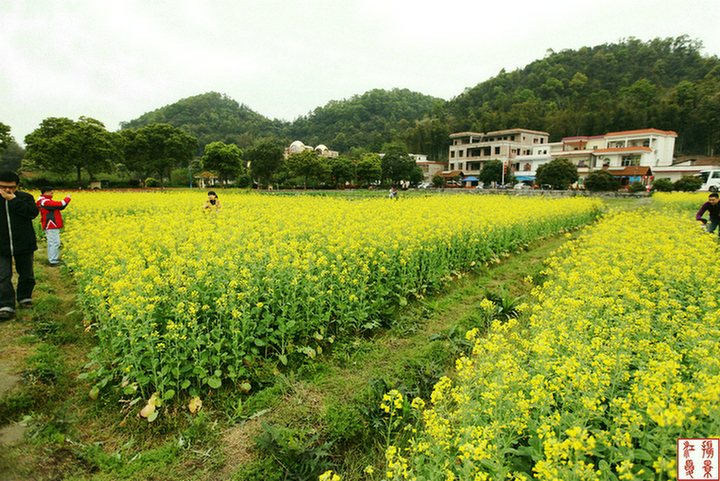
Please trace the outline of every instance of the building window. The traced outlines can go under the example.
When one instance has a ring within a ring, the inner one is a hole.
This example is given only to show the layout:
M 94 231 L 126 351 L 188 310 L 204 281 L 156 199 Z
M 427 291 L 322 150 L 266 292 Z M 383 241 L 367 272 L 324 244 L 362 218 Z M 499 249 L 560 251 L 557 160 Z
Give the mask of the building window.
M 455 157 L 455 151 L 450 151 L 450 157 L 453 158 Z
M 462 151 L 461 149 L 458 153 L 458 157 L 462 158 L 464 153 L 463 149 Z
M 455 165 L 454 163 L 450 163 L 450 169 L 451 171 L 454 170 L 454 165 Z
M 624 166 L 633 166 L 640 165 L 640 156 L 638 155 L 630 155 L 626 156 L 622 156 L 621 165 Z
M 496 156 L 498 154 L 500 154 L 500 147 L 495 147 L 495 152 Z
M 511 135 L 513 136 L 510 136 L 510 140 L 513 141 L 515 140 L 515 135 Z

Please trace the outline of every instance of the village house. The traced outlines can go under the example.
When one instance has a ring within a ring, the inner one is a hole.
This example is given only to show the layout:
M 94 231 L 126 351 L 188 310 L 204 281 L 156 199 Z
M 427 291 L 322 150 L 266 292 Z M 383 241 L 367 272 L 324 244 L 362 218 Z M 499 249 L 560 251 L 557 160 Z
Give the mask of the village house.
M 538 167 L 557 158 L 567 158 L 576 165 L 580 177 L 579 186 L 590 171 L 607 168 L 624 185 L 638 181 L 648 186 L 656 178 L 665 178 L 674 181 L 685 175 L 693 175 L 702 170 L 704 166 L 673 162 L 676 132 L 653 129 L 643 129 L 608 133 L 604 135 L 567 137 L 558 142 L 549 142 L 549 133 L 520 129 L 512 129 L 488 133 L 462 132 L 449 135 L 451 142 L 447 169 L 442 175 L 460 171 L 469 179 L 478 175 L 484 164 L 489 160 L 498 159 L 505 163 L 518 181 L 534 184 Z

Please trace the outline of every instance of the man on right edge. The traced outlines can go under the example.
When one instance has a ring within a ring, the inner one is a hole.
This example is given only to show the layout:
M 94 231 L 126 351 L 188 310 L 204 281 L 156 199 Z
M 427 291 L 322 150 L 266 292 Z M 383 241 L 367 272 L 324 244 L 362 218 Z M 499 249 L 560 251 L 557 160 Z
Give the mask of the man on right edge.
M 720 223 L 720 196 L 716 193 L 710 193 L 708 199 L 708 201 L 703 204 L 696 215 L 696 221 L 705 221 L 701 216 L 707 211 L 709 215 L 709 220 L 706 224 L 706 229 L 708 233 L 713 233 Z

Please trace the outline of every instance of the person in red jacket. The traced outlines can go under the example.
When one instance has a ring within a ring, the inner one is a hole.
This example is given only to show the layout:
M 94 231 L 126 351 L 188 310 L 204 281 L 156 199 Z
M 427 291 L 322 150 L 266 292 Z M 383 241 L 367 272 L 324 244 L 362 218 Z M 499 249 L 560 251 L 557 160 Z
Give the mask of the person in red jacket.
M 52 267 L 58 266 L 60 262 L 59 247 L 60 249 L 60 230 L 63 226 L 63 221 L 61 211 L 68 205 L 71 200 L 71 194 L 69 194 L 61 201 L 57 201 L 53 200 L 54 190 L 52 187 L 44 187 L 41 191 L 41 195 L 36 202 L 41 214 L 41 225 L 47 237 L 47 252 L 49 264 Z

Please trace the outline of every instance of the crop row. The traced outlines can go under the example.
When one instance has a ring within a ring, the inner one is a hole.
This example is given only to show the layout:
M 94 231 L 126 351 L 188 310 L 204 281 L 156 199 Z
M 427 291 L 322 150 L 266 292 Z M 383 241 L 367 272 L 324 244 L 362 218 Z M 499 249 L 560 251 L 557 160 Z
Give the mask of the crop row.
M 197 397 L 227 384 L 247 388 L 272 376 L 277 368 L 314 357 L 333 340 L 371 330 L 391 322 L 393 310 L 439 286 L 455 271 L 468 269 L 547 236 L 588 223 L 599 215 L 600 203 L 586 198 L 554 199 L 467 196 L 348 200 L 304 196 L 284 197 L 238 194 L 222 194 L 223 209 L 217 214 L 205 214 L 200 207 L 203 197 L 191 192 L 162 193 L 88 193 L 74 198 L 63 239 L 66 245 L 66 261 L 77 279 L 82 304 L 89 316 L 89 328 L 100 341 L 92 353 L 93 396 L 105 387 L 119 386 L 134 399 L 168 400 L 182 391 Z
M 534 289 L 535 304 L 525 310 L 525 319 L 493 324 L 487 337 L 474 330 L 467 334 L 474 347 L 472 355 L 458 360 L 454 377 L 440 379 L 427 405 L 418 398 L 411 404 L 396 391 L 388 394 L 388 412 L 397 417 L 421 419 L 422 428 L 406 443 L 387 448 L 388 479 L 446 480 L 459 479 L 673 479 L 677 476 L 676 447 L 677 438 L 711 438 L 720 435 L 720 327 L 717 239 L 698 230 L 686 212 L 639 210 L 611 215 L 559 251 L 547 264 L 548 281 Z

